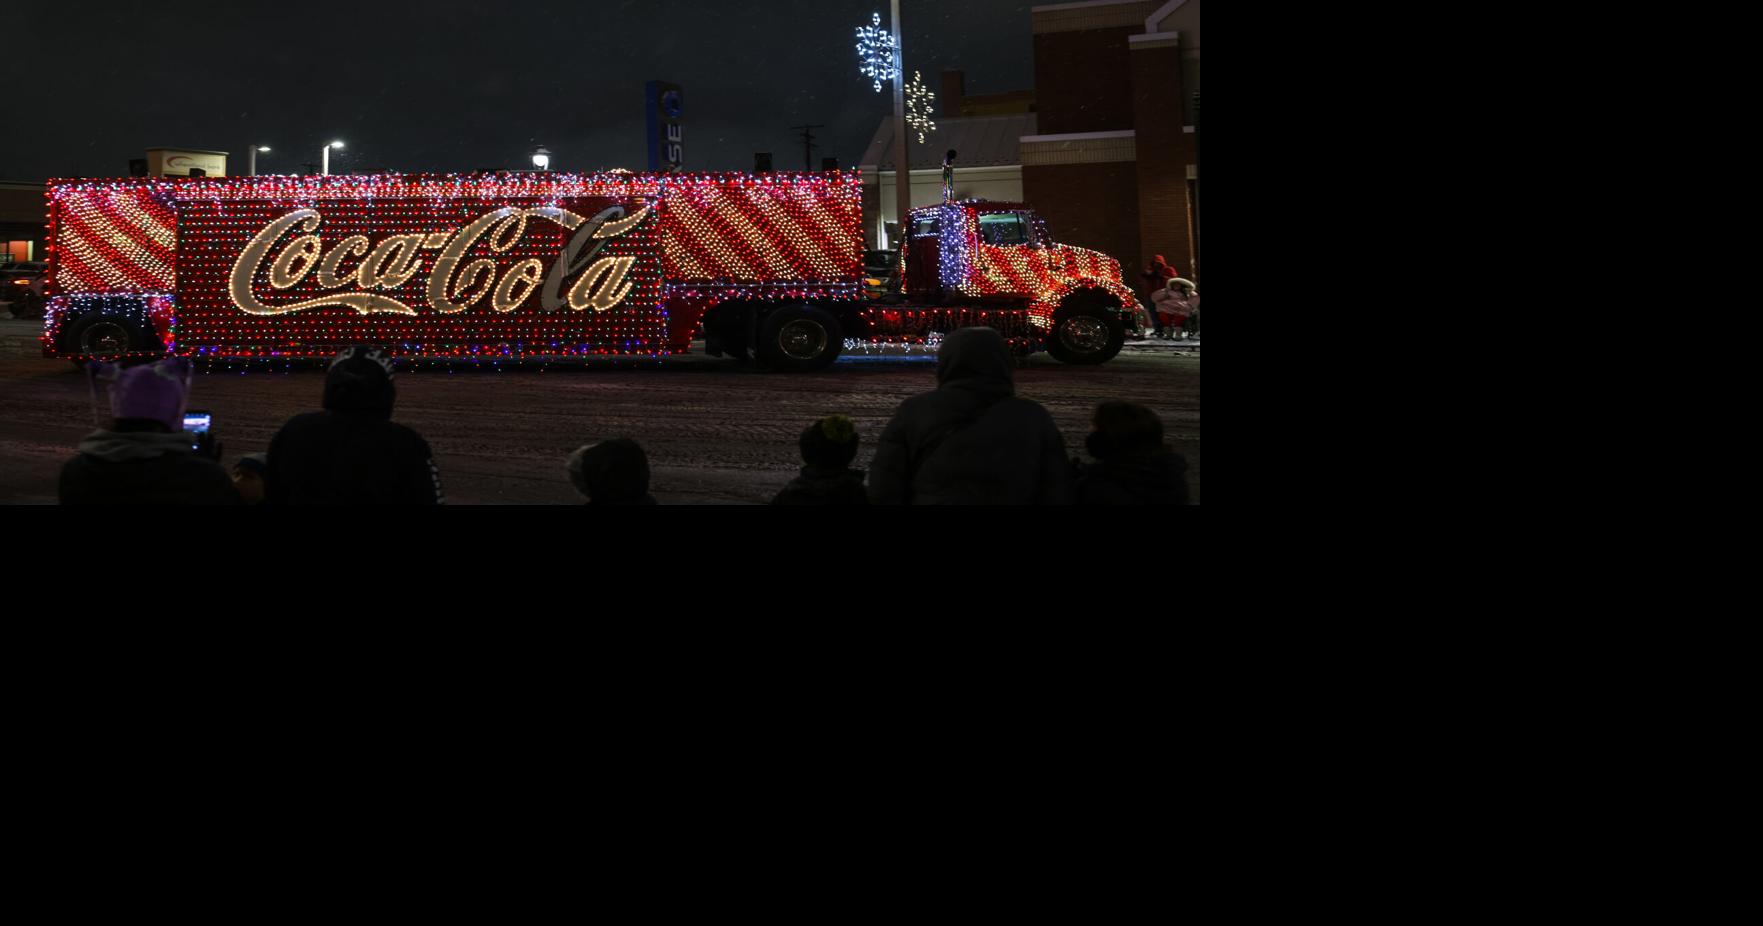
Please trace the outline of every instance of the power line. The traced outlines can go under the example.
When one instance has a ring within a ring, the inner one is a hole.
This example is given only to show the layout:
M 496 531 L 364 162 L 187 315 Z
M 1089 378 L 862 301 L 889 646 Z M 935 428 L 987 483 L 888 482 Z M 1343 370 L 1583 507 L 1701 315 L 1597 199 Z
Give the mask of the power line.
M 791 129 L 799 129 L 804 142 L 804 171 L 812 170 L 812 150 L 818 146 L 814 145 L 812 129 L 825 127 L 824 123 L 812 125 L 795 126 Z

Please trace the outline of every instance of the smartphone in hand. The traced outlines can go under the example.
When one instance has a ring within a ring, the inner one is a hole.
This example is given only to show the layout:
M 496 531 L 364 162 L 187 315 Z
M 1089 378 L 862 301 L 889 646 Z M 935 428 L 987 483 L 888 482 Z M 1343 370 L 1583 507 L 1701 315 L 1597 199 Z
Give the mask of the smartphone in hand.
M 212 413 L 205 410 L 187 410 L 183 417 L 183 429 L 189 436 L 192 443 L 192 449 L 199 453 L 204 452 L 211 442 Z

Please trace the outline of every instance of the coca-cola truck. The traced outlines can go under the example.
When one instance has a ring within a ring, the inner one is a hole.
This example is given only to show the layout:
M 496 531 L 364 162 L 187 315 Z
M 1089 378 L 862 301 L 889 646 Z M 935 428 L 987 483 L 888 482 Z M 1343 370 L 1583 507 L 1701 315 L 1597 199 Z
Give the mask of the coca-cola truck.
M 1043 348 L 1067 363 L 1098 363 L 1115 356 L 1139 309 L 1114 260 L 1095 252 L 1054 243 L 1036 214 L 1020 204 L 963 201 L 913 210 L 907 224 L 898 292 L 872 297 L 864 289 L 860 175 L 854 171 L 760 174 L 635 174 L 620 171 L 588 175 L 534 172 L 457 175 L 289 176 L 51 181 L 48 185 L 50 276 L 43 342 L 46 356 L 76 358 L 174 354 L 199 358 L 323 357 L 348 344 L 371 343 L 406 356 L 491 359 L 683 354 L 701 329 L 710 354 L 756 355 L 775 369 L 805 371 L 826 367 L 852 344 L 931 344 L 940 333 L 971 324 L 995 326 L 1022 354 Z

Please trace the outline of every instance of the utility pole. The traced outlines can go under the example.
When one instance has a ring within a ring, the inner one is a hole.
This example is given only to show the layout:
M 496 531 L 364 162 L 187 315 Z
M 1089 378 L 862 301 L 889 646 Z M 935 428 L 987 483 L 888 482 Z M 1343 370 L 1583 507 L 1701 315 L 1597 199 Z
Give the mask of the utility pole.
M 903 76 L 904 55 L 901 34 L 900 0 L 891 0 L 892 29 L 895 49 L 894 100 L 895 117 L 894 122 L 894 158 L 897 170 L 897 201 L 898 235 L 901 242 L 905 239 L 911 200 L 910 175 L 908 167 Z M 898 249 L 898 243 L 890 242 Z
M 826 126 L 820 124 L 813 125 L 793 126 L 792 129 L 799 129 L 804 142 L 804 171 L 812 171 L 812 150 L 818 146 L 813 145 L 813 136 L 812 129 Z
M 1201 253 L 1200 179 L 1200 91 L 1196 90 L 1193 94 L 1194 108 L 1195 174 L 1194 197 L 1194 211 L 1195 239 L 1194 243 L 1195 263 L 1193 270 L 1196 285 L 1199 281 Z

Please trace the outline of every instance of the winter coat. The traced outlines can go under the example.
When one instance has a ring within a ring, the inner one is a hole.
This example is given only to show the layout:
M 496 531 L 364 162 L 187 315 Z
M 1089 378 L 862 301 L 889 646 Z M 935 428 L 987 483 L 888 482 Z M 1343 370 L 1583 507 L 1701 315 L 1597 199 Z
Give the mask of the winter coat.
M 358 356 L 334 362 L 327 374 L 323 403 L 325 411 L 299 415 L 289 420 L 271 441 L 265 477 L 265 504 L 442 504 L 444 499 L 432 452 L 421 436 L 409 428 L 390 421 L 396 393 L 387 361 Z
M 834 470 L 809 465 L 802 467 L 800 476 L 790 482 L 772 501 L 771 505 L 869 505 L 864 482 L 865 475 L 863 471 L 844 468 Z
M 325 411 L 299 415 L 288 421 L 271 441 L 265 479 L 266 504 L 441 504 L 444 499 L 430 447 L 415 431 L 390 421 L 372 411 Z
M 612 501 L 590 500 L 582 503 L 587 506 L 611 507 L 620 506 L 658 506 L 659 502 L 651 495 L 645 494 L 637 499 Z
M 1162 255 L 1155 255 L 1153 261 L 1142 275 L 1146 279 L 1153 290 L 1165 288 L 1168 280 L 1179 277 L 1179 273 L 1175 268 L 1167 264 Z
M 1001 335 L 994 328 L 963 328 L 948 335 L 940 349 L 937 372 L 938 389 L 905 400 L 885 428 L 869 472 L 869 500 L 874 504 L 1070 504 L 1071 498 L 1070 468 L 1063 440 L 1049 412 L 1035 401 L 1015 397 L 1011 357 Z
M 1174 319 L 1174 324 L 1184 324 L 1198 298 L 1196 294 L 1184 300 L 1180 292 L 1165 287 L 1153 293 L 1153 300 L 1158 316 Z
M 240 504 L 240 498 L 226 470 L 216 462 L 193 453 L 190 434 L 179 432 L 120 432 L 99 429 L 86 437 L 79 446 L 80 454 L 64 465 L 59 478 L 59 498 L 62 505 L 101 504 Z
M 1103 506 L 1124 505 L 1187 505 L 1189 496 L 1185 475 L 1187 464 L 1186 459 L 1166 446 L 1147 456 L 1112 460 L 1079 466 L 1076 484 L 1077 503 L 1081 505 Z

